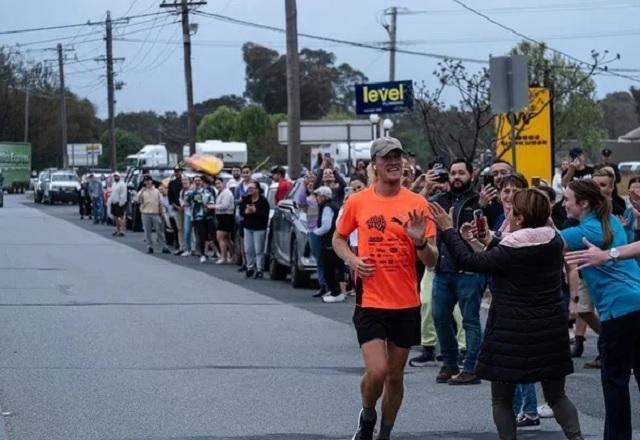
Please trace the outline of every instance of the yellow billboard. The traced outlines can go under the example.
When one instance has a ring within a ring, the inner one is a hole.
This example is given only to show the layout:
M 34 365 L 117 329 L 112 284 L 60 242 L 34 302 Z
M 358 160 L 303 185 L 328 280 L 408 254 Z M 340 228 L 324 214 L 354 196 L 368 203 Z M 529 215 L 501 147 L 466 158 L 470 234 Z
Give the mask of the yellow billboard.
M 552 122 L 551 117 L 550 89 L 542 87 L 529 87 L 529 106 L 524 112 L 516 114 L 515 132 L 516 138 L 515 155 L 511 150 L 511 127 L 507 113 L 499 115 L 497 121 L 497 132 L 496 153 L 497 157 L 513 164 L 515 159 L 515 170 L 524 175 L 531 184 L 533 176 L 545 180 L 551 185 L 553 174 L 553 155 L 551 126 Z

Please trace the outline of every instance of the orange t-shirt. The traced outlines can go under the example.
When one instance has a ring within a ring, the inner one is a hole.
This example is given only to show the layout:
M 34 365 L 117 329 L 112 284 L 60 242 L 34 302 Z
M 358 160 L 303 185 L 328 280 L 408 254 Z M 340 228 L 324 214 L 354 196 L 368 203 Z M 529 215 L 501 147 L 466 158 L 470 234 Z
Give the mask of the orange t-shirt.
M 416 257 L 415 246 L 404 230 L 404 224 L 409 220 L 409 212 L 413 210 L 428 212 L 428 203 L 425 198 L 404 188 L 397 195 L 390 197 L 382 197 L 375 193 L 373 186 L 350 196 L 344 206 L 343 212 L 336 225 L 336 231 L 345 238 L 357 228 L 358 234 L 358 253 L 361 258 L 367 257 L 367 262 L 374 264 L 375 268 L 373 276 L 362 280 L 362 292 L 358 292 L 357 305 L 368 308 L 391 309 L 401 309 L 421 306 L 417 288 Z M 425 237 L 430 238 L 435 237 L 435 224 L 430 219 L 427 223 Z

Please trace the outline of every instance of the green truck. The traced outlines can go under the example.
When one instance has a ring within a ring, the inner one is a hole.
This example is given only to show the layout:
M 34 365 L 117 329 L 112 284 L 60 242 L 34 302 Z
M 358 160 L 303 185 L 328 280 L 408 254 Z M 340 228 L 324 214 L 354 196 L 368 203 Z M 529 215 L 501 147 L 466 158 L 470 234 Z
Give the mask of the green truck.
M 0 142 L 0 183 L 4 189 L 11 193 L 23 192 L 29 188 L 30 181 L 32 152 L 31 149 L 31 144 L 27 143 L 7 142 Z

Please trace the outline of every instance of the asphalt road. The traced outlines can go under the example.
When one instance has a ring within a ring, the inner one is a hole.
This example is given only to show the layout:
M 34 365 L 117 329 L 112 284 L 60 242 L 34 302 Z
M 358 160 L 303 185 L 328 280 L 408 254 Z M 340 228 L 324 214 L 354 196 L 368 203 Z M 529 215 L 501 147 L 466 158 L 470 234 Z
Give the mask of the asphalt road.
M 4 423 L 0 438 L 23 440 L 106 440 L 225 439 L 290 440 L 347 439 L 353 434 L 359 407 L 358 388 L 362 370 L 360 355 L 350 320 L 353 304 L 324 304 L 310 297 L 313 290 L 292 289 L 288 283 L 265 280 L 246 280 L 231 266 L 200 265 L 196 259 L 145 253 L 140 232 L 114 239 L 110 227 L 79 220 L 76 207 L 35 205 L 23 196 L 6 196 L 0 216 L 0 412 Z M 394 439 L 485 440 L 497 438 L 491 418 L 489 386 L 453 387 L 435 384 L 436 364 L 428 368 L 407 369 L 405 402 L 396 425 Z M 568 393 L 580 411 L 581 422 L 587 439 L 601 438 L 603 407 L 598 372 L 582 369 L 582 363 L 595 355 L 595 338 L 590 337 L 586 357 L 576 363 L 577 371 L 568 381 Z M 533 440 L 564 438 L 554 421 L 546 419 L 540 432 L 524 434 L 518 438 Z M 640 397 L 633 387 L 636 438 L 640 439 Z

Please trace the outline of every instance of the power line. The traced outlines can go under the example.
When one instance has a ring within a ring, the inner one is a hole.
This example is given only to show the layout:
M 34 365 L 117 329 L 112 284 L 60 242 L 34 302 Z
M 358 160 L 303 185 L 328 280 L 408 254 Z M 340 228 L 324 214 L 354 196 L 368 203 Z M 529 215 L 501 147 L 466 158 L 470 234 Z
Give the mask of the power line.
M 592 3 L 584 3 L 586 2 L 543 5 L 530 6 L 510 7 L 483 8 L 478 11 L 497 14 L 504 13 L 520 13 L 524 12 L 537 13 L 568 11 L 572 12 L 598 10 L 603 8 L 610 9 L 619 9 L 640 7 L 640 4 L 636 2 L 630 3 L 613 3 L 610 1 L 600 1 Z M 409 10 L 398 13 L 404 15 L 420 15 L 424 14 L 433 15 L 458 15 L 466 12 L 454 9 L 442 9 L 438 10 Z
M 252 27 L 281 33 L 285 33 L 285 29 L 273 26 L 252 22 L 218 14 L 202 11 L 194 11 L 195 14 L 212 18 L 229 23 Z M 376 50 L 389 52 L 392 48 L 373 45 L 369 44 L 317 35 L 302 33 L 298 33 L 298 36 L 306 38 L 357 47 Z M 432 53 L 402 49 L 396 49 L 396 53 L 400 53 L 438 59 L 442 60 L 451 59 L 472 63 L 484 64 L 488 64 L 487 60 L 468 58 Z
M 543 43 L 532 38 L 520 32 L 493 19 L 487 15 L 467 5 L 460 0 L 451 0 L 465 9 L 483 18 L 493 24 L 518 36 L 528 41 L 538 45 L 543 45 Z M 545 45 L 550 51 L 563 56 L 575 62 L 579 65 L 590 67 L 594 67 L 592 63 L 588 63 L 565 52 Z M 606 67 L 595 66 L 595 69 L 603 73 L 631 80 L 635 82 L 640 82 L 638 78 L 611 71 Z
M 16 34 L 32 32 L 51 30 L 64 29 L 87 26 L 101 26 L 105 23 L 101 22 L 103 21 L 97 22 L 86 21 L 88 22 L 74 24 L 51 26 L 45 27 L 29 28 L 5 31 L 0 31 L 0 35 Z M 161 11 L 157 12 L 122 17 L 115 20 L 113 20 L 118 22 L 123 21 L 139 18 L 157 15 L 161 15 L 173 13 L 169 11 Z

